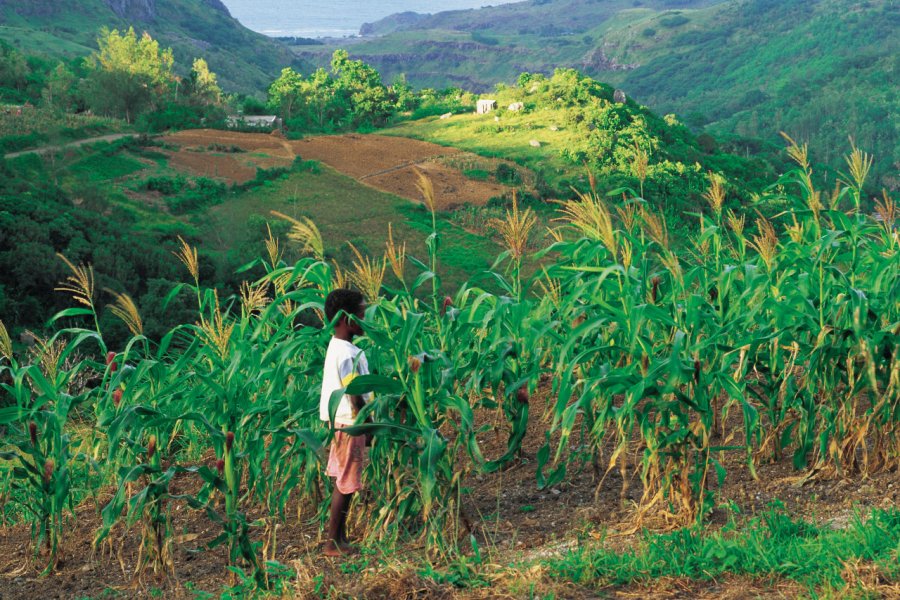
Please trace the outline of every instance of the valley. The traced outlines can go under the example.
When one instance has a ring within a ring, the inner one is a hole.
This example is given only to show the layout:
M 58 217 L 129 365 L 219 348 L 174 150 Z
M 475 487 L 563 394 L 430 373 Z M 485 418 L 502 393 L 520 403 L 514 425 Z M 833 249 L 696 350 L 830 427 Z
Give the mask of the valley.
M 0 598 L 203 598 L 891 598 L 900 596 L 900 302 L 900 210 L 897 203 L 896 8 L 890 1 L 785 0 L 536 0 L 426 16 L 407 12 L 364 26 L 365 36 L 341 40 L 267 39 L 242 27 L 219 0 L 0 1 Z

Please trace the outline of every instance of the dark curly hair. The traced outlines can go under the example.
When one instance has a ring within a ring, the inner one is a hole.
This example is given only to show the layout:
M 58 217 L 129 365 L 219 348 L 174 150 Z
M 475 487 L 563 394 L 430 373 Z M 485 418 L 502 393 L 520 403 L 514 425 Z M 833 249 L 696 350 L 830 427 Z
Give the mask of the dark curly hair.
M 334 289 L 327 297 L 325 303 L 325 312 L 326 318 L 329 323 L 334 320 L 335 316 L 343 312 L 351 316 L 356 314 L 364 302 L 364 297 L 360 292 L 350 289 Z

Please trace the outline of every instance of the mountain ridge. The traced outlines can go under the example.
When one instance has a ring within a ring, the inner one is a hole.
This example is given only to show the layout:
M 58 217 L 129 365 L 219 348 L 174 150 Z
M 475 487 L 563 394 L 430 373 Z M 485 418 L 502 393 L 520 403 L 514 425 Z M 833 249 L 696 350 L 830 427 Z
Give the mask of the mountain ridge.
M 123 30 L 133 26 L 139 32 L 146 31 L 165 47 L 172 47 L 179 67 L 183 70 L 189 69 L 193 58 L 205 58 L 225 90 L 257 95 L 264 90 L 285 66 L 306 67 L 305 63 L 280 44 L 241 25 L 220 0 L 77 0 L 63 3 L 50 0 L 26 0 L 13 3 L 0 1 L 0 38 L 25 51 L 58 57 L 70 57 L 88 54 L 96 48 L 96 39 L 102 27 Z
M 625 90 L 630 96 L 661 113 L 676 113 L 696 130 L 778 142 L 780 129 L 811 145 L 812 156 L 835 171 L 846 167 L 842 156 L 849 150 L 848 135 L 863 149 L 876 155 L 880 181 L 889 189 L 900 189 L 900 99 L 891 81 L 900 66 L 900 6 L 888 0 L 849 2 L 842 0 L 697 0 L 661 1 L 533 0 L 526 2 L 432 15 L 397 14 L 363 28 L 369 36 L 355 40 L 347 47 L 353 56 L 374 65 L 388 79 L 404 73 L 412 85 L 440 88 L 465 82 L 472 91 L 489 92 L 498 84 L 513 84 L 521 71 L 549 74 L 557 67 L 572 67 Z M 295 49 L 306 60 L 322 65 L 332 47 Z

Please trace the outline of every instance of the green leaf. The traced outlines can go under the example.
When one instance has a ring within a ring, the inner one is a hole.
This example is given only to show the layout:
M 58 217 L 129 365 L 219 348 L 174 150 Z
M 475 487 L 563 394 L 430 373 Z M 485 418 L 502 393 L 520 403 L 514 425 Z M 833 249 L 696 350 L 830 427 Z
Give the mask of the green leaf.
M 51 326 L 57 321 L 64 318 L 87 316 L 91 316 L 94 314 L 92 310 L 81 308 L 69 308 L 55 314 L 47 323 L 48 328 Z

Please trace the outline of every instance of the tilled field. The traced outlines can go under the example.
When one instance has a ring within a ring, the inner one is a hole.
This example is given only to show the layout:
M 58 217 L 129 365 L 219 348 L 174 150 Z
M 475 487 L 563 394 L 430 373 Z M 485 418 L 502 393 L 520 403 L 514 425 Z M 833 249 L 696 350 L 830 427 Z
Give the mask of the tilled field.
M 441 162 L 447 157 L 462 154 L 459 150 L 416 140 L 388 136 L 352 134 L 337 136 L 319 136 L 291 142 L 276 134 L 243 133 L 214 130 L 192 130 L 175 133 L 162 139 L 165 143 L 180 147 L 179 151 L 170 153 L 170 164 L 191 174 L 217 178 L 240 183 L 252 179 L 256 167 L 288 166 L 297 156 L 321 162 L 372 187 L 414 201 L 422 201 L 417 187 L 419 172 L 425 173 L 433 182 L 439 209 L 447 209 L 463 204 L 484 205 L 492 198 L 509 192 L 509 188 L 493 182 L 470 179 L 457 169 Z M 241 148 L 245 153 L 222 154 L 208 149 L 216 146 Z

